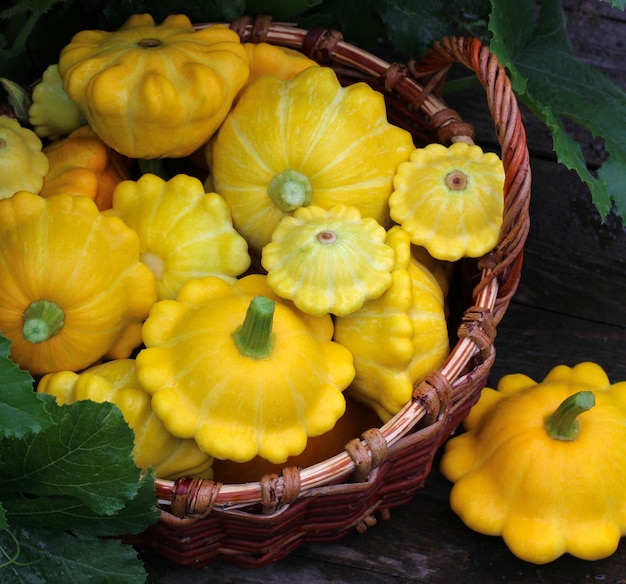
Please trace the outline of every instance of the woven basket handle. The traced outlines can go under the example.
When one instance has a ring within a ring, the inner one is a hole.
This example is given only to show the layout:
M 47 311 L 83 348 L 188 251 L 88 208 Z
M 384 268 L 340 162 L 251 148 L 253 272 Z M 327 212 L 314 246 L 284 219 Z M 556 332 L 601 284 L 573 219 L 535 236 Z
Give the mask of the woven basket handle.
M 516 290 L 522 261 L 522 249 L 529 230 L 528 208 L 530 201 L 531 172 L 525 131 L 517 100 L 505 71 L 495 55 L 478 40 L 459 37 L 446 37 L 435 44 L 428 54 L 413 67 L 416 76 L 436 81 L 440 83 L 452 64 L 459 62 L 474 72 L 485 90 L 489 109 L 494 122 L 496 135 L 501 147 L 501 155 L 505 171 L 505 183 L 504 188 L 505 204 L 502 233 L 506 234 L 502 239 L 495 251 L 482 260 L 482 267 L 490 267 L 494 277 L 500 276 L 506 271 L 514 270 L 517 274 L 513 277 L 505 278 L 500 290 L 494 313 L 497 322 Z M 481 282 L 480 287 L 487 283 Z

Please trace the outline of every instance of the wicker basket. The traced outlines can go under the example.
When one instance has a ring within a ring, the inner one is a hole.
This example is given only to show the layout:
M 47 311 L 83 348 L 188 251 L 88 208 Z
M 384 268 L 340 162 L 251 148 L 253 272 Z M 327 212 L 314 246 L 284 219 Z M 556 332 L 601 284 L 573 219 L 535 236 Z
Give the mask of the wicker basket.
M 475 39 L 445 38 L 418 64 L 390 64 L 343 41 L 339 32 L 324 30 L 306 31 L 262 17 L 239 19 L 231 24 L 244 42 L 266 42 L 298 49 L 323 65 L 333 67 L 343 84 L 364 80 L 387 97 L 389 121 L 410 131 L 417 146 L 433 142 L 472 141 L 473 129 L 436 97 L 450 67 L 459 62 L 472 70 L 483 84 L 501 148 L 505 174 L 504 218 L 498 247 L 481 259 L 461 263 L 451 294 L 451 340 L 452 351 L 443 366 L 414 388 L 413 399 L 383 427 L 370 429 L 347 444 L 343 453 L 307 468 L 287 467 L 279 474 L 264 475 L 256 482 L 235 485 L 197 479 L 157 480 L 157 491 L 162 519 L 140 536 L 128 540 L 138 547 L 156 549 L 159 554 L 182 566 L 199 569 L 220 558 L 252 568 L 276 561 L 306 542 L 336 540 L 356 530 L 361 532 L 376 521 L 375 513 L 387 518 L 390 509 L 406 502 L 423 486 L 438 448 L 459 425 L 477 399 L 493 364 L 495 331 L 519 282 L 523 248 L 529 226 L 528 212 L 531 176 L 525 134 L 516 100 L 504 70 L 488 49 Z

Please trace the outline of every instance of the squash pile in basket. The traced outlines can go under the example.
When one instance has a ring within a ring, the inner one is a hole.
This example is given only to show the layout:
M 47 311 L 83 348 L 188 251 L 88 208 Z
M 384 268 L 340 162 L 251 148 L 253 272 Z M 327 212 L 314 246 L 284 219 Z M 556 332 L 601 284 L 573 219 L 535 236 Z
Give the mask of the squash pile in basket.
M 449 351 L 446 298 L 453 261 L 483 255 L 496 245 L 502 221 L 504 170 L 498 157 L 466 143 L 416 148 L 409 133 L 387 121 L 384 97 L 364 82 L 342 87 L 334 71 L 289 48 L 242 43 L 237 34 L 222 23 L 195 28 L 184 15 L 172 15 L 159 24 L 144 14 L 132 16 L 118 32 L 87 30 L 77 33 L 33 90 L 28 120 L 0 119 L 0 332 L 11 341 L 11 358 L 38 379 L 38 390 L 55 395 L 60 404 L 85 399 L 115 402 L 136 434 L 134 456 L 139 467 L 153 467 L 159 477 L 212 476 L 214 467 L 235 480 L 231 464 L 308 464 L 342 449 L 346 435 L 390 420 L 410 398 L 413 386 L 444 361 Z

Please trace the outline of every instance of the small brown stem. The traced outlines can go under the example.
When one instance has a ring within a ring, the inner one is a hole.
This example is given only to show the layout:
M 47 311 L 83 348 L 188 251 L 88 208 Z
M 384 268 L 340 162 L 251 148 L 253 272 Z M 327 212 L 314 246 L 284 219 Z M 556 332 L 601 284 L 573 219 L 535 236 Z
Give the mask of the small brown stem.
M 462 190 L 466 188 L 467 184 L 467 176 L 462 172 L 458 170 L 454 170 L 447 175 L 445 180 L 448 188 L 452 190 Z

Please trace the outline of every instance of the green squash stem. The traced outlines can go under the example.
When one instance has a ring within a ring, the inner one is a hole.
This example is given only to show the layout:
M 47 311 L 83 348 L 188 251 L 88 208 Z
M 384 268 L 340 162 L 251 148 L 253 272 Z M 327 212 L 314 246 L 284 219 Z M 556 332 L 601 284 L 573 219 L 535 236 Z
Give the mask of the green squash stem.
M 309 205 L 312 197 L 312 187 L 308 177 L 297 171 L 292 169 L 288 169 L 273 177 L 268 187 L 268 194 L 276 206 L 282 211 L 289 212 L 301 207 Z
M 256 296 L 249 304 L 243 324 L 232 334 L 236 346 L 242 355 L 258 360 L 270 356 L 273 346 L 274 335 L 272 331 L 273 319 L 275 304 L 273 300 L 263 296 Z
M 552 439 L 568 441 L 575 440 L 578 435 L 581 424 L 577 417 L 582 413 L 591 409 L 595 404 L 595 397 L 592 391 L 580 391 L 566 398 L 559 406 L 554 413 L 548 416 L 545 421 L 545 429 Z
M 25 339 L 30 342 L 36 344 L 42 343 L 60 332 L 64 325 L 64 311 L 56 303 L 43 299 L 31 303 L 26 309 L 23 314 L 23 318 L 24 322 L 22 331 Z
M 165 163 L 163 159 L 137 159 L 137 163 L 141 174 L 153 174 L 166 181 L 172 178 L 166 168 Z

